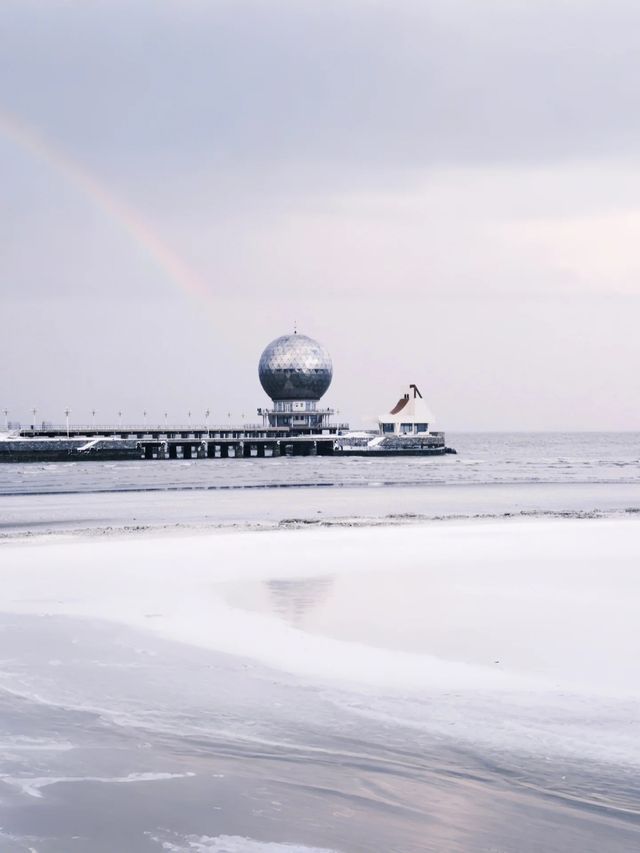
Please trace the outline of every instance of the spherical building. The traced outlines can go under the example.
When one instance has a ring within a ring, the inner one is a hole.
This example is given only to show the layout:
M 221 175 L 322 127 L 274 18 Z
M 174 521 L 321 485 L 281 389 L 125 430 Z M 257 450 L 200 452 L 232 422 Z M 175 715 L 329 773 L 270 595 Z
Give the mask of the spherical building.
M 332 379 L 332 363 L 329 353 L 320 343 L 305 335 L 295 333 L 276 338 L 263 351 L 259 364 L 259 376 L 262 386 L 269 397 L 273 400 L 292 401 L 319 400 L 328 389 Z
M 331 358 L 328 352 L 320 343 L 305 335 L 295 333 L 276 338 L 264 349 L 259 362 L 259 377 L 263 388 L 273 402 L 273 409 L 259 409 L 266 426 L 284 428 L 296 433 L 305 433 L 321 431 L 330 427 L 329 421 L 334 412 L 329 409 L 319 410 L 316 404 L 331 385 L 333 371 Z

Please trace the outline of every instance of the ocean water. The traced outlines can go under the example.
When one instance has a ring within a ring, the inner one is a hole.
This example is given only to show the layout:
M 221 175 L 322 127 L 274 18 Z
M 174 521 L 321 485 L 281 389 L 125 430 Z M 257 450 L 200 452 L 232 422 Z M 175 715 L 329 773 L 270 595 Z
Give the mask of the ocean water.
M 417 486 L 511 484 L 640 484 L 640 433 L 486 433 L 486 434 L 448 434 L 448 444 L 457 450 L 457 455 L 425 458 L 304 458 L 112 462 L 11 464 L 0 467 L 0 495 L 53 493 L 237 489 L 295 487 Z
M 636 628 L 640 587 L 640 434 L 492 435 L 448 436 L 459 456 L 420 460 L 304 459 L 0 465 L 0 851 L 10 853 L 154 853 L 539 853 L 623 853 L 640 848 L 640 637 Z

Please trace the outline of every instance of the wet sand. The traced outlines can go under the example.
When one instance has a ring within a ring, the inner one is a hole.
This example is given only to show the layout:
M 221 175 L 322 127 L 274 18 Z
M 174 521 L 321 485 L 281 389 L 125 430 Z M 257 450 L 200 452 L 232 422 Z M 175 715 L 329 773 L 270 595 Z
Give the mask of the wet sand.
M 375 482 L 368 485 L 301 485 L 277 488 L 215 486 L 215 480 L 211 488 L 190 488 L 150 491 L 89 491 L 43 494 L 0 494 L 0 538 L 61 532 L 117 533 L 125 529 L 138 532 L 153 529 L 267 529 L 313 525 L 350 525 L 354 526 L 414 524 L 436 519 L 518 517 L 559 517 L 640 514 L 640 485 L 636 483 L 528 483 L 391 485 Z
M 275 672 L 248 670 L 259 685 L 242 690 L 235 663 L 191 647 L 177 646 L 109 626 L 83 624 L 74 619 L 25 617 L 1 620 L 5 651 L 21 654 L 20 676 L 11 686 L 28 694 L 64 669 L 64 683 L 56 686 L 58 705 L 4 693 L 1 702 L 3 773 L 1 850 L 47 853 L 141 851 L 192 849 L 189 840 L 227 836 L 332 849 L 345 853 L 447 851 L 630 851 L 640 841 L 640 817 L 628 809 L 639 792 L 631 781 L 596 766 L 572 767 L 570 762 L 555 760 L 545 779 L 530 758 L 462 747 L 453 740 L 396 732 L 391 739 L 383 726 L 358 724 L 326 703 L 322 691 L 308 691 L 302 700 L 295 685 Z M 102 671 L 91 689 L 83 687 L 97 660 Z M 220 851 L 235 849 L 213 839 L 201 849 Z M 604 783 L 612 775 L 619 789 L 615 799 Z M 190 700 L 197 679 L 199 697 Z

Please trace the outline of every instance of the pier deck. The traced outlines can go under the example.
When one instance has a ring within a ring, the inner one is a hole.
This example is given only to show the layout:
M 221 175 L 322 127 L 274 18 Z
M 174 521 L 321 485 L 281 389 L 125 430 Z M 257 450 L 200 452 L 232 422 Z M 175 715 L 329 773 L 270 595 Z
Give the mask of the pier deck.
M 259 425 L 215 427 L 210 429 L 187 427 L 148 428 L 142 427 L 73 427 L 67 428 L 51 427 L 20 429 L 0 442 L 0 462 L 60 461 L 148 459 L 188 459 L 205 458 L 214 459 L 316 455 L 331 455 L 334 451 L 335 438 L 339 430 L 347 428 L 347 424 L 339 424 L 317 434 L 293 431 L 285 428 L 270 428 Z
M 382 436 L 371 442 L 372 435 L 344 435 L 348 424 L 336 424 L 315 433 L 308 430 L 256 425 L 228 426 L 211 428 L 175 427 L 57 427 L 47 426 L 17 430 L 0 438 L 0 462 L 15 462 L 148 460 L 270 458 L 285 456 L 415 456 L 440 455 L 454 451 L 446 447 L 444 433 L 437 432 L 416 436 Z

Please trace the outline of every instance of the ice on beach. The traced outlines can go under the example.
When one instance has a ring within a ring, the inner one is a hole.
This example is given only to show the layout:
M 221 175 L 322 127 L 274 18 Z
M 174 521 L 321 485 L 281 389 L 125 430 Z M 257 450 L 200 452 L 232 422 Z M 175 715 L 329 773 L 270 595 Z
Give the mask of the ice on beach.
M 145 635 L 223 653 L 240 668 L 281 672 L 322 689 L 335 706 L 368 719 L 420 728 L 435 734 L 542 752 L 549 750 L 640 763 L 640 750 L 632 722 L 639 709 L 637 604 L 640 587 L 640 538 L 635 520 L 537 522 L 453 523 L 406 528 L 309 530 L 110 538 L 102 541 L 72 537 L 6 542 L 1 547 L 4 612 L 122 624 Z M 64 683 L 64 660 L 47 686 L 51 700 Z M 5 687 L 15 689 L 15 679 L 1 673 Z M 108 666 L 132 667 L 131 660 L 107 662 Z
M 0 775 L 0 782 L 13 787 L 30 796 L 38 798 L 42 797 L 42 789 L 49 786 L 67 783 L 100 783 L 105 784 L 162 781 L 193 776 L 193 773 L 157 773 L 144 772 L 140 773 L 131 773 L 121 777 L 104 777 L 92 776 L 70 777 L 15 777 Z
M 214 837 L 190 835 L 180 842 L 163 841 L 155 836 L 153 840 L 160 842 L 162 849 L 172 853 L 338 853 L 338 851 L 325 848 L 310 847 L 293 843 L 263 842 L 244 837 L 227 835 Z
M 64 752 L 74 748 L 70 742 L 65 740 L 57 741 L 36 737 L 15 736 L 9 739 L 0 739 L 0 755 L 9 752 Z

